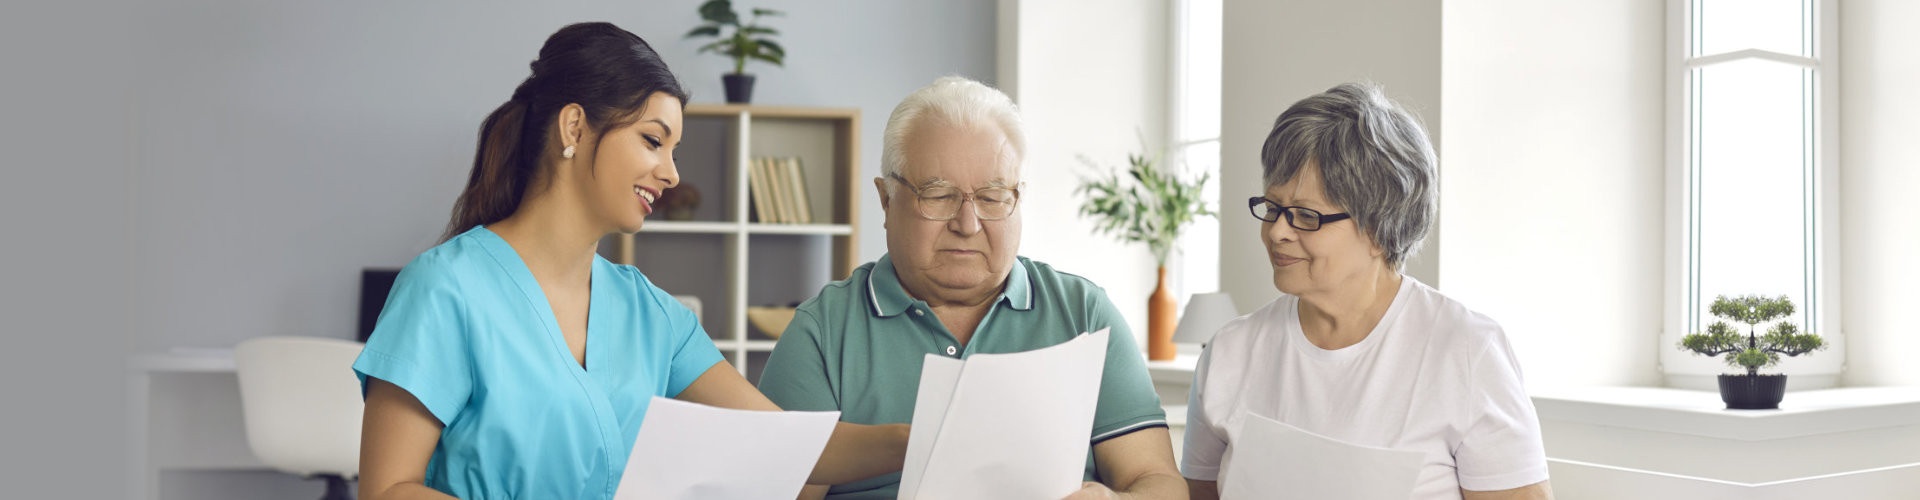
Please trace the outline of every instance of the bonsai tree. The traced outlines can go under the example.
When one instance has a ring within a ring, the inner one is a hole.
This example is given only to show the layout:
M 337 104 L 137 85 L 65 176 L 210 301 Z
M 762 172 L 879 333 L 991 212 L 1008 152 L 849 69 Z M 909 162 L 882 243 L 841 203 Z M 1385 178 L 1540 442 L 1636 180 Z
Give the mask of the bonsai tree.
M 1784 320 L 1776 323 L 1763 335 L 1756 334 L 1757 325 L 1792 315 L 1795 311 L 1794 305 L 1784 296 L 1773 298 L 1751 295 L 1730 298 L 1722 295 L 1716 297 L 1709 308 L 1712 315 L 1725 319 L 1711 324 L 1704 333 L 1697 332 L 1685 336 L 1681 341 L 1680 347 L 1698 354 L 1710 356 L 1723 356 L 1730 366 L 1745 367 L 1748 376 L 1757 375 L 1760 368 L 1775 366 L 1783 356 L 1797 356 L 1825 348 L 1827 343 L 1817 334 L 1800 332 L 1798 326 Z M 1744 336 L 1724 320 L 1744 323 L 1750 328 Z
M 1203 174 L 1191 182 L 1184 181 L 1158 167 L 1159 157 L 1150 158 L 1142 154 L 1129 154 L 1128 183 L 1113 170 L 1083 181 L 1074 193 L 1088 196 L 1079 211 L 1080 215 L 1096 219 L 1095 234 L 1107 234 L 1127 243 L 1146 243 L 1160 266 L 1164 266 L 1181 232 L 1197 218 L 1216 215 L 1201 199 L 1201 189 L 1209 179 L 1210 174 Z M 1090 159 L 1082 155 L 1079 159 L 1090 167 L 1101 168 Z
M 752 16 L 744 24 L 729 0 L 708 0 L 698 8 L 704 23 L 688 32 L 684 38 L 714 37 L 718 40 L 698 48 L 698 53 L 714 52 L 734 59 L 734 74 L 744 74 L 744 68 L 748 59 L 755 59 L 783 67 L 784 49 L 770 37 L 779 34 L 776 30 L 756 24 L 761 16 L 783 16 L 784 12 L 761 8 L 752 9 Z M 731 28 L 731 34 L 722 36 L 724 28 Z

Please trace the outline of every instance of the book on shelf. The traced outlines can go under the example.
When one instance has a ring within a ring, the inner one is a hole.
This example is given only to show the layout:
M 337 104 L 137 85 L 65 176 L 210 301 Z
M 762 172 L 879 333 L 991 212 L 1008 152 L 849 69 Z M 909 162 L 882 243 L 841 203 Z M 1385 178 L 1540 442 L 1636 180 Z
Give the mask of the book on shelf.
M 790 223 L 794 221 L 791 208 L 791 195 L 788 191 L 784 173 L 784 169 L 780 168 L 780 158 L 768 158 L 765 167 L 767 174 L 766 178 L 769 183 L 769 190 L 773 200 L 775 213 L 773 223 Z
M 753 214 L 759 223 L 775 223 L 773 208 L 774 204 L 769 190 L 770 184 L 766 178 L 765 166 L 769 158 L 753 158 L 749 166 L 748 173 L 750 188 L 750 200 L 753 205 Z
M 749 171 L 749 182 L 754 215 L 759 223 L 810 224 L 814 222 L 810 198 L 806 184 L 804 169 L 798 157 L 759 157 L 752 160 Z
M 788 157 L 784 161 L 790 182 L 789 188 L 794 194 L 793 198 L 796 217 L 796 222 L 802 224 L 810 224 L 814 222 L 811 210 L 810 199 L 806 185 L 805 177 L 800 158 L 796 157 Z

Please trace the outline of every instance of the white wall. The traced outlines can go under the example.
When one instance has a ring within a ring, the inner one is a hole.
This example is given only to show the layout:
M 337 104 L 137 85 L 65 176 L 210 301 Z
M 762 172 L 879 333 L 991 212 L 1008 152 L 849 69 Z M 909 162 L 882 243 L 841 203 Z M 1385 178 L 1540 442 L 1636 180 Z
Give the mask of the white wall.
M 1657 385 L 1658 334 L 1663 312 L 1664 198 L 1664 3 L 1657 0 L 1605 2 L 1540 2 L 1524 0 L 1457 0 L 1444 3 L 1443 107 L 1450 111 L 1443 120 L 1441 223 L 1447 230 L 1440 266 L 1445 292 L 1501 322 L 1514 345 L 1529 385 Z
M 260 3 L 219 0 L 144 2 L 132 8 L 139 21 L 129 46 L 138 79 L 131 80 L 135 167 L 131 175 L 130 322 L 137 326 L 140 347 L 225 346 L 261 335 L 352 336 L 356 319 L 360 268 L 402 265 L 435 242 L 469 170 L 478 125 L 519 83 L 546 36 L 567 23 L 605 19 L 639 34 L 658 50 L 699 102 L 722 101 L 719 75 L 731 65 L 723 57 L 693 53 L 704 41 L 679 38 L 697 22 L 698 1 L 533 3 L 480 7 L 457 1 Z M 993 5 L 872 0 L 821 5 L 793 0 L 761 0 L 747 4 L 786 10 L 789 16 L 772 20 L 790 54 L 785 69 L 752 63 L 757 103 L 857 107 L 863 111 L 861 168 L 877 177 L 881 127 L 894 104 L 910 91 L 946 74 L 993 77 Z M 885 250 L 874 192 L 862 190 L 860 255 L 871 260 Z
M 1920 352 L 1920 341 L 1911 312 L 1920 300 L 1920 290 L 1912 282 L 1920 276 L 1920 260 L 1915 260 L 1920 243 L 1920 198 L 1912 193 L 1920 184 L 1920 169 L 1914 165 L 1920 151 L 1920 97 L 1913 90 L 1920 87 L 1920 61 L 1913 49 L 1920 46 L 1920 3 L 1888 0 L 1849 0 L 1840 4 L 1841 96 L 1841 272 L 1845 302 L 1841 315 L 1848 341 L 1848 370 L 1843 375 L 1843 385 L 1920 385 L 1920 363 L 1913 362 L 1913 352 Z
M 1259 222 L 1248 215 L 1242 200 L 1263 192 L 1259 150 L 1276 117 L 1295 101 L 1345 82 L 1367 80 L 1382 84 L 1388 94 L 1422 119 L 1441 154 L 1444 173 L 1448 147 L 1440 141 L 1443 122 L 1441 93 L 1441 5 L 1430 0 L 1377 0 L 1338 2 L 1303 0 L 1228 0 L 1224 1 L 1221 166 L 1221 290 L 1232 294 L 1240 311 L 1250 311 L 1278 297 L 1259 236 Z M 1436 259 L 1448 251 L 1436 243 L 1446 225 L 1444 217 L 1429 236 L 1426 249 L 1408 263 L 1407 274 L 1430 284 L 1441 284 Z
M 1021 107 L 1029 137 L 1021 209 L 1025 219 L 1021 254 L 1102 285 L 1140 339 L 1145 339 L 1146 301 L 1155 284 L 1155 262 L 1144 245 L 1127 245 L 1092 233 L 1092 221 L 1076 215 L 1081 201 L 1073 192 L 1083 177 L 1092 173 L 1075 158 L 1082 153 L 1109 167 L 1124 167 L 1127 153 L 1139 151 L 1142 133 L 1151 149 L 1162 147 L 1167 124 L 1167 2 L 1163 0 L 1125 0 L 1100 3 L 1097 8 L 1072 2 L 1001 0 L 999 81 L 1012 83 L 1005 88 Z

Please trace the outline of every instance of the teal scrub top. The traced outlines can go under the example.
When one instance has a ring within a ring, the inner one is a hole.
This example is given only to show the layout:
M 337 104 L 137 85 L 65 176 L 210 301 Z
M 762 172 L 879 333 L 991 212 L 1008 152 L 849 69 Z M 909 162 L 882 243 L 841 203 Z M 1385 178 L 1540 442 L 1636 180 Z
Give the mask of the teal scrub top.
M 596 256 L 592 269 L 585 368 L 574 360 L 536 278 L 508 243 L 485 227 L 476 227 L 416 257 L 399 274 L 362 355 L 352 365 L 365 390 L 368 376 L 388 381 L 414 395 L 444 427 L 425 472 L 425 485 L 462 499 L 612 499 L 652 396 L 674 397 L 723 358 L 690 311 L 631 266 L 613 264 Z

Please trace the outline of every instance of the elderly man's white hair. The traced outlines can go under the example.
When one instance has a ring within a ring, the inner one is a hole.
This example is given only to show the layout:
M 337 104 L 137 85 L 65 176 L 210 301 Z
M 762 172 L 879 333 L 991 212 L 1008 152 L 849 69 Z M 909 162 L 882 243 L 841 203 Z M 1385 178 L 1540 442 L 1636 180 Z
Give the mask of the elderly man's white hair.
M 933 119 L 958 128 L 997 126 L 1006 136 L 1016 155 L 1024 162 L 1026 137 L 1017 107 L 1008 96 L 998 90 L 976 81 L 957 76 L 947 76 L 915 91 L 903 99 L 891 113 L 883 135 L 882 176 L 891 184 L 894 174 L 904 177 L 905 147 L 913 131 Z

